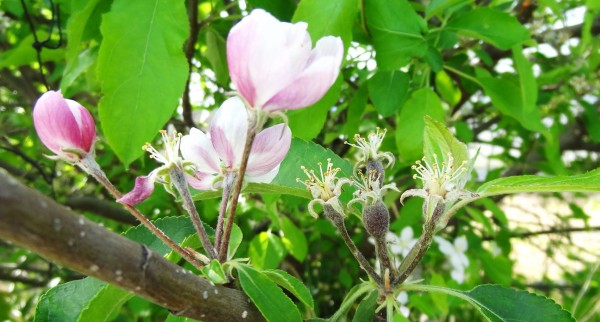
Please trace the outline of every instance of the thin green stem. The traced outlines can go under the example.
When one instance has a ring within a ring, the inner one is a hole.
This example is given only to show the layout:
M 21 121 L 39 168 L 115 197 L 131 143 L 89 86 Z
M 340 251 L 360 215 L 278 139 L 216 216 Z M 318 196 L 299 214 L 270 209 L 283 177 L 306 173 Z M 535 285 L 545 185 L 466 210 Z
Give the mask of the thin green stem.
M 160 229 L 153 224 L 152 221 L 145 216 L 138 210 L 132 206 L 123 204 L 123 206 L 142 224 L 147 228 L 162 241 L 179 254 L 191 264 L 198 269 L 202 269 L 203 266 L 201 262 L 196 259 L 193 255 L 181 247 L 171 239 Z M 81 169 L 90 175 L 109 191 L 114 198 L 117 199 L 121 198 L 123 195 L 110 181 L 93 158 L 93 154 L 88 156 L 77 164 Z
M 392 298 L 388 296 L 387 298 L 386 296 L 386 321 L 389 322 L 393 322 L 394 318 L 393 319 L 394 311 L 394 305 L 395 299 Z
M 443 68 L 452 72 L 475 83 L 481 86 L 481 84 L 478 79 L 461 71 L 447 65 L 443 65 L 445 66 Z
M 340 307 L 336 312 L 329 320 L 331 322 L 337 322 L 341 320 L 345 316 L 347 312 L 354 304 L 358 298 L 369 291 L 373 289 L 373 286 L 368 283 L 363 283 L 358 289 L 347 298 L 345 298 Z

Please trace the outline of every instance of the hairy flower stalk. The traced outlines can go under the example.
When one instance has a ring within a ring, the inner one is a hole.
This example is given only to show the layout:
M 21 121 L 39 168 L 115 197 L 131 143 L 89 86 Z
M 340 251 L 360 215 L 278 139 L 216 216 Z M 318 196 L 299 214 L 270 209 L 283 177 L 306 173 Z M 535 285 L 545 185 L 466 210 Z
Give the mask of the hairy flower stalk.
M 382 285 L 382 280 L 357 247 L 352 240 L 345 226 L 344 219 L 344 210 L 339 200 L 342 190 L 342 186 L 351 182 L 350 180 L 337 178 L 336 176 L 340 169 L 334 168 L 331 159 L 327 159 L 327 165 L 324 172 L 322 163 L 319 163 L 319 175 L 313 170 L 309 170 L 303 166 L 301 168 L 309 179 L 303 181 L 297 177 L 297 182 L 304 184 L 310 192 L 313 198 L 308 205 L 309 212 L 313 217 L 318 218 L 318 215 L 314 207 L 317 203 L 323 206 L 324 217 L 328 219 L 338 230 L 347 246 L 361 267 L 369 276 L 373 280 L 379 285 Z
M 205 229 L 193 203 L 185 178 L 186 174 L 186 170 L 190 165 L 181 158 L 179 153 L 181 138 L 181 134 L 176 132 L 169 133 L 163 129 L 160 132 L 164 145 L 164 151 L 160 152 L 148 143 L 144 145 L 143 149 L 150 153 L 151 158 L 162 164 L 146 176 L 136 178 L 134 189 L 117 200 L 120 203 L 131 206 L 138 204 L 148 198 L 154 192 L 154 182 L 162 183 L 168 192 L 175 195 L 175 190 L 179 193 L 182 198 L 184 208 L 188 213 L 199 236 L 203 247 L 211 259 L 217 257 L 215 250 L 209 239 Z

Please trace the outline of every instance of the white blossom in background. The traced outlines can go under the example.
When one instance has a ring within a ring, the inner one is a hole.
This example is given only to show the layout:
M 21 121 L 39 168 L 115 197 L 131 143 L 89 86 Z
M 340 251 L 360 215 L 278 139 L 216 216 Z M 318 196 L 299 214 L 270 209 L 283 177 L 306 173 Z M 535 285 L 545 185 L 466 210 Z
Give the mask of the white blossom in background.
M 440 251 L 446 256 L 447 260 L 450 265 L 451 269 L 451 276 L 457 283 L 462 284 L 465 279 L 465 270 L 469 265 L 469 261 L 465 253 L 468 248 L 468 244 L 465 236 L 461 236 L 456 238 L 452 244 L 450 242 L 438 236 L 434 236 L 434 240 L 438 243 Z
M 401 291 L 403 292 L 398 293 L 396 300 L 400 306 L 400 312 L 404 317 L 408 318 L 409 314 L 410 314 L 410 310 L 406 305 L 409 301 L 407 292 Z
M 393 233 L 389 232 L 387 236 L 388 242 L 390 246 L 390 251 L 395 255 L 399 256 L 406 257 L 409 252 L 416 243 L 418 239 L 414 238 L 414 233 L 412 227 L 407 226 L 402 229 L 399 237 Z

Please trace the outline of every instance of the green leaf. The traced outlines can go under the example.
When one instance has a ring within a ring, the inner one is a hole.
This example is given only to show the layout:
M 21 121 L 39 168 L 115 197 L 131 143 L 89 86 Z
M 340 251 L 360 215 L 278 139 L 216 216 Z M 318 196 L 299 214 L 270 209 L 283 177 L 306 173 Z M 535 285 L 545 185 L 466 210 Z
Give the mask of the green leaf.
M 460 101 L 462 94 L 460 90 L 454 85 L 454 82 L 450 76 L 446 72 L 442 70 L 436 74 L 435 81 L 435 86 L 437 91 L 441 96 L 450 106 L 454 106 Z
M 107 284 L 101 281 L 91 278 L 84 278 L 86 279 L 68 282 L 52 288 L 42 295 L 36 309 L 35 315 L 33 321 L 36 322 L 54 322 L 59 321 L 64 322 L 77 321 L 80 314 L 90 300 L 94 298 L 96 294 L 102 290 Z
M 254 267 L 261 269 L 272 269 L 277 268 L 286 255 L 286 251 L 282 243 L 280 238 L 268 231 L 269 232 L 262 232 L 255 236 L 250 243 L 248 253 Z
M 523 90 L 520 85 L 520 81 L 513 80 L 507 76 L 500 78 L 494 78 L 481 72 L 477 78 L 484 90 L 486 95 L 488 95 L 496 107 L 504 114 L 513 117 L 525 128 L 532 131 L 542 131 L 546 128 L 542 125 L 539 111 L 535 105 L 526 105 L 525 99 L 532 100 L 523 94 Z
M 299 4 L 293 17 L 292 21 L 297 22 L 302 21 L 308 23 L 308 30 L 314 44 L 321 38 L 328 35 L 339 36 L 342 38 L 345 48 L 348 48 L 352 38 L 352 28 L 358 9 L 358 0 L 331 0 L 327 1 L 317 0 L 302 0 Z
M 378 67 L 385 70 L 396 70 L 406 65 L 412 57 L 421 57 L 425 55 L 427 48 L 427 44 L 425 39 L 422 34 L 426 30 L 426 25 L 424 21 L 414 10 L 409 2 L 405 0 L 397 0 L 393 1 L 383 0 L 371 0 L 365 2 L 365 14 L 367 27 L 373 39 L 373 44 L 376 51 L 376 59 Z
M 508 13 L 485 7 L 481 7 L 473 10 L 467 11 L 462 14 L 458 15 L 446 25 L 446 29 L 455 31 L 460 34 L 476 38 L 487 42 L 503 50 L 508 50 L 513 46 L 521 43 L 529 39 L 529 33 L 527 29 L 521 25 L 515 17 Z
M 79 315 L 77 321 L 80 322 L 97 321 L 99 322 L 112 320 L 120 310 L 122 305 L 134 296 L 126 290 L 107 284 L 104 287 L 100 288 L 93 298 L 91 298 Z
M 241 286 L 244 291 L 267 320 L 271 322 L 288 321 L 292 322 L 297 321 L 303 321 L 297 308 L 291 300 L 283 292 L 276 284 L 263 274 L 255 269 L 248 266 L 239 265 L 237 269 Z
M 329 111 L 336 103 L 339 97 L 342 83 L 342 77 L 338 77 L 338 78 L 321 100 L 308 107 L 287 112 L 288 124 L 294 136 L 306 140 L 312 140 L 320 133 L 325 123 Z
M 438 286 L 413 285 L 406 288 L 417 290 L 446 293 L 463 299 L 474 305 L 487 320 L 493 322 L 514 322 L 518 321 L 537 322 L 544 322 L 548 321 L 557 322 L 575 321 L 571 314 L 549 298 L 522 290 L 517 290 L 497 285 L 480 285 L 469 291 L 460 291 Z
M 370 322 L 374 320 L 375 311 L 377 304 L 377 299 L 379 296 L 379 292 L 376 290 L 372 290 L 366 297 L 362 299 L 357 308 L 353 318 L 351 322 Z
M 431 90 L 427 88 L 416 90 L 410 99 L 403 106 L 397 118 L 396 142 L 398 149 L 400 159 L 404 162 L 413 162 L 423 157 L 423 139 L 425 123 L 424 118 L 427 114 L 433 119 L 440 120 L 444 119 L 445 112 L 437 95 Z
M 552 322 L 571 321 L 575 321 L 569 312 L 563 309 L 551 299 L 525 291 L 508 288 L 498 285 L 479 285 L 469 292 L 461 292 L 471 298 L 472 302 L 489 321 L 518 321 L 539 322 L 554 321 Z
M 310 308 L 314 308 L 314 302 L 311 294 L 309 289 L 299 280 L 285 271 L 276 269 L 278 270 L 270 270 L 262 271 L 262 273 L 280 286 L 287 290 L 295 296 L 299 300 L 304 304 Z
M 188 64 L 182 49 L 188 35 L 189 28 L 184 1 L 157 0 L 141 1 L 115 0 L 109 12 L 103 16 L 101 30 L 104 37 L 98 57 L 98 74 L 104 95 L 99 104 L 99 113 L 104 134 L 109 144 L 123 163 L 127 166 L 144 152 L 139 147 L 153 139 L 175 110 L 188 76 Z
M 523 53 L 522 45 L 516 45 L 512 48 L 515 67 L 519 76 L 519 81 L 521 92 L 521 99 L 524 110 L 532 110 L 536 109 L 538 89 L 531 65 Z
M 281 238 L 284 245 L 291 255 L 297 259 L 298 261 L 303 262 L 307 255 L 308 251 L 308 244 L 306 238 L 304 234 L 289 218 L 285 217 L 281 217 L 280 228 L 283 233 Z
M 248 0 L 247 2 L 251 4 L 254 8 L 260 8 L 264 9 L 280 20 L 283 21 L 290 21 L 295 11 L 297 6 L 295 0 Z
M 455 159 L 455 164 L 460 165 L 464 161 L 470 161 L 468 150 L 466 145 L 455 138 L 451 132 L 446 128 L 444 124 L 435 120 L 428 116 L 425 116 L 425 127 L 423 137 L 423 155 L 429 160 L 433 160 L 435 159 L 434 155 L 441 159 L 446 157 L 450 152 Z
M 243 235 L 242 231 L 237 224 L 233 224 L 230 237 L 228 248 L 228 257 L 229 259 L 234 258 L 234 256 L 239 246 L 243 240 Z
M 32 33 L 24 38 L 16 45 L 12 49 L 6 50 L 0 54 L 0 69 L 2 69 L 11 66 L 16 67 L 33 63 L 37 61 L 37 54 L 32 45 L 35 42 Z M 58 49 L 54 50 L 46 50 L 41 56 L 43 62 L 60 60 L 64 59 L 65 52 L 64 49 Z M 39 39 L 45 39 L 48 37 L 48 33 L 40 30 L 37 35 Z
M 368 84 L 369 95 L 375 108 L 383 117 L 387 117 L 393 115 L 399 110 L 407 96 L 409 84 L 409 77 L 406 73 L 399 71 L 379 71 L 369 79 Z
M 362 116 L 366 108 L 368 101 L 368 94 L 366 82 L 362 84 L 354 93 L 349 103 L 346 114 L 346 121 L 342 133 L 348 136 L 348 137 L 352 137 L 359 132 L 359 128 L 362 121 Z
M 442 293 L 431 293 L 431 298 L 436 308 L 444 315 L 448 313 L 449 307 L 448 302 L 447 295 Z M 443 277 L 439 274 L 432 273 L 431 282 L 432 286 L 433 285 L 444 287 L 446 285 Z
M 222 267 L 219 261 L 213 258 L 210 263 L 202 268 L 203 273 L 207 279 L 216 284 L 223 284 L 229 282 Z
M 429 20 L 432 16 L 436 16 L 442 12 L 446 9 L 454 6 L 461 7 L 470 3 L 474 0 L 432 0 L 427 7 L 425 11 L 426 15 L 426 19 Z
M 206 51 L 205 55 L 211 66 L 216 78 L 216 83 L 227 88 L 230 80 L 226 55 L 226 41 L 221 35 L 212 28 L 208 28 L 206 34 Z
M 488 196 L 526 192 L 596 192 L 600 191 L 600 168 L 583 174 L 570 176 L 563 176 L 547 177 L 530 175 L 526 176 L 519 176 L 507 177 L 496 179 L 481 185 L 477 191 L 482 196 Z

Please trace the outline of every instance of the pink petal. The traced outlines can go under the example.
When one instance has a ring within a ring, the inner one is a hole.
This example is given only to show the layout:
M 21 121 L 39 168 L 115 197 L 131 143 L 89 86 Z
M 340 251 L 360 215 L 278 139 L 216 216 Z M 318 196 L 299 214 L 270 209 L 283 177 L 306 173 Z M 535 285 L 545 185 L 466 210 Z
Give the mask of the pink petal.
M 186 179 L 189 185 L 198 190 L 213 190 L 217 187 L 212 185 L 216 177 L 215 175 L 198 171 L 194 176 L 186 174 Z
M 279 124 L 262 131 L 256 136 L 250 154 L 247 170 L 247 174 L 250 176 L 257 176 L 268 173 L 280 164 L 286 156 L 291 144 L 291 130 L 285 124 Z
M 247 135 L 248 123 L 248 114 L 245 106 L 241 99 L 236 96 L 225 101 L 217 111 L 212 119 L 210 132 L 212 144 L 219 157 L 225 164 L 228 168 L 238 167 L 240 163 Z
M 156 171 L 152 171 L 148 176 L 136 177 L 135 184 L 133 190 L 124 195 L 120 198 L 116 200 L 117 202 L 131 206 L 136 205 L 142 202 L 146 199 L 153 193 L 154 187 L 154 183 L 156 179 Z
M 227 59 L 232 80 L 243 97 L 254 107 L 260 107 L 281 90 L 289 85 L 305 67 L 310 56 L 311 46 L 311 40 L 306 28 L 306 23 L 299 23 L 293 24 L 279 21 L 264 10 L 256 9 L 232 28 L 227 40 Z
M 296 109 L 308 106 L 320 100 L 333 84 L 338 76 L 344 51 L 343 44 L 339 37 L 328 36 L 320 39 L 317 43 L 305 68 L 293 81 L 280 91 L 266 103 L 264 109 L 271 111 L 286 109 Z
M 281 165 L 278 165 L 270 171 L 266 173 L 256 175 L 248 174 L 248 172 L 245 176 L 245 180 L 248 182 L 261 183 L 268 183 L 272 182 L 275 177 L 277 176 L 280 166 Z
M 219 158 L 215 150 L 209 137 L 203 132 L 195 128 L 192 128 L 189 135 L 182 136 L 180 148 L 182 156 L 185 160 L 193 162 L 197 167 L 197 169 L 204 172 L 217 173 L 219 172 Z
M 49 91 L 42 95 L 35 104 L 33 115 L 35 129 L 43 143 L 51 150 L 59 156 L 68 156 L 62 150 L 64 149 L 77 150 L 84 152 L 89 152 L 94 141 L 95 137 L 95 127 L 94 122 L 89 112 L 79 104 L 70 100 L 65 100 L 60 92 Z

